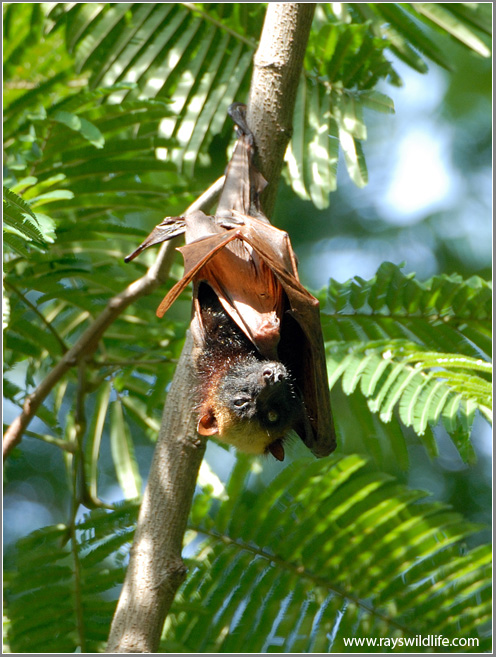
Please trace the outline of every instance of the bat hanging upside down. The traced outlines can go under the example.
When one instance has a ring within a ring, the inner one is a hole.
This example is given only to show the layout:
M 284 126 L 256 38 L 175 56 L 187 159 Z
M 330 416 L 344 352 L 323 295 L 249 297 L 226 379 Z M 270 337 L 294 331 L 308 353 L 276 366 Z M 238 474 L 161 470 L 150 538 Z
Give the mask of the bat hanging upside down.
M 253 344 L 226 313 L 212 288 L 205 281 L 198 285 L 198 298 L 202 327 L 202 347 L 196 358 L 200 395 L 198 431 L 203 436 L 217 435 L 224 441 L 247 453 L 258 454 L 270 452 L 277 460 L 284 460 L 282 440 L 297 423 L 305 424 L 306 418 L 301 398 L 297 393 L 291 375 L 281 361 L 264 359 Z
M 170 291 L 160 305 L 156 315 L 161 317 L 189 283 L 193 281 L 193 307 L 191 328 L 195 346 L 193 356 L 199 378 L 198 431 L 201 435 L 213 435 L 245 452 L 256 454 L 270 453 L 280 461 L 284 458 L 283 441 L 289 431 L 294 430 L 317 457 L 326 456 L 335 449 L 335 437 L 329 398 L 324 347 L 317 301 L 299 282 L 295 257 L 287 234 L 272 226 L 260 210 L 259 195 L 267 183 L 253 165 L 254 141 L 245 119 L 245 106 L 235 102 L 228 110 L 236 125 L 238 137 L 215 216 L 210 216 L 198 211 L 179 217 L 166 217 L 126 261 L 131 260 L 145 248 L 184 233 L 186 245 L 179 249 L 184 259 L 184 276 Z

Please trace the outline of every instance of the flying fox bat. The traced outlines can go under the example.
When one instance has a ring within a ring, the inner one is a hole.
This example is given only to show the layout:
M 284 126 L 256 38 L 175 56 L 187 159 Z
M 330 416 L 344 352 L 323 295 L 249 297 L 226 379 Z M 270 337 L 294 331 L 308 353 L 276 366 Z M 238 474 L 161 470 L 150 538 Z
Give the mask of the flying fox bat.
M 200 435 L 209 436 L 216 435 L 222 440 L 245 452 L 255 454 L 270 452 L 278 460 L 284 460 L 283 440 L 289 431 L 297 427 L 305 435 L 311 436 L 311 430 L 301 397 L 288 370 L 281 362 L 265 359 L 248 338 L 225 312 L 216 294 L 208 284 L 202 281 L 196 289 L 200 315 L 194 318 L 193 327 L 196 319 L 200 319 L 202 342 L 195 359 L 199 381 L 198 425 L 197 429 Z
M 156 314 L 161 318 L 189 283 L 193 281 L 193 312 L 192 331 L 196 347 L 195 362 L 203 380 L 204 401 L 200 403 L 198 431 L 206 435 L 217 434 L 220 439 L 237 445 L 240 450 L 255 453 L 271 452 L 278 460 L 284 458 L 283 433 L 292 428 L 317 457 L 326 456 L 335 449 L 335 437 L 329 398 L 325 357 L 318 302 L 299 282 L 296 260 L 287 233 L 272 226 L 260 209 L 259 195 L 267 183 L 253 164 L 254 140 L 245 120 L 244 105 L 236 103 L 228 110 L 236 125 L 238 139 L 226 173 L 226 179 L 215 217 L 198 211 L 179 217 L 167 217 L 126 261 L 131 260 L 145 248 L 184 233 L 186 245 L 178 249 L 184 257 L 184 276 L 170 291 L 159 306 Z M 253 412 L 246 427 L 239 413 L 233 415 L 224 410 L 235 403 L 236 394 L 228 400 L 228 394 L 244 379 L 252 381 L 250 396 L 274 418 L 280 411 L 270 412 L 272 401 L 280 409 L 292 406 L 294 413 L 281 412 L 289 421 L 273 432 L 259 419 L 264 416 Z M 211 294 L 199 293 L 206 285 L 218 301 L 218 306 L 213 306 Z M 259 423 L 259 436 L 250 443 L 255 421 Z M 213 359 L 215 371 L 203 366 L 205 358 Z M 232 353 L 231 343 L 244 346 Z M 221 359 L 230 367 L 218 366 Z M 213 334 L 223 336 L 215 342 Z

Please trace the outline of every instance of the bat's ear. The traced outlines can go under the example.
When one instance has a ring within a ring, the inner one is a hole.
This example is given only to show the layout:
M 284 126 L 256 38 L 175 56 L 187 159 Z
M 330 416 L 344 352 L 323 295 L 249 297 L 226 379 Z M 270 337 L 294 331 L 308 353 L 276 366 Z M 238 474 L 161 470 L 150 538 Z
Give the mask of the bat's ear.
M 204 436 L 208 436 L 217 434 L 219 430 L 217 422 L 212 408 L 207 408 L 204 412 L 203 410 L 198 421 L 197 430 L 198 434 Z

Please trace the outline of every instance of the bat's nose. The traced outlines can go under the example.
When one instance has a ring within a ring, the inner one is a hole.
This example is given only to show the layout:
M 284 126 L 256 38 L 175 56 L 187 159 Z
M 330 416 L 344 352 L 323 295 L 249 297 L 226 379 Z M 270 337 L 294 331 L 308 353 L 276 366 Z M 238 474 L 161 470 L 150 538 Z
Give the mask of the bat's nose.
M 270 363 L 265 366 L 262 375 L 264 380 L 266 384 L 271 384 L 279 382 L 284 380 L 286 374 L 286 370 L 282 364 L 278 363 Z

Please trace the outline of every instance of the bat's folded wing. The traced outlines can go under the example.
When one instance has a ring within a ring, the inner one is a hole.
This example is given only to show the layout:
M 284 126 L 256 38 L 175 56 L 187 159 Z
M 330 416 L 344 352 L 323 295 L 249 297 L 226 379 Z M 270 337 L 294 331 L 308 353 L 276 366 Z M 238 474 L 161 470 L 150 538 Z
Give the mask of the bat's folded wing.
M 184 259 L 185 275 L 171 290 L 160 305 L 157 314 L 161 317 L 191 280 L 196 282 L 205 281 L 213 289 L 225 311 L 253 343 L 264 357 L 271 358 L 276 357 L 280 331 L 280 320 L 283 309 L 282 289 L 277 279 L 265 262 L 250 246 L 244 236 L 245 226 L 220 232 L 189 243 L 179 249 Z
M 197 276 L 200 271 L 216 253 L 236 237 L 235 230 L 231 230 L 209 236 L 198 240 L 178 249 L 182 253 L 184 260 L 184 274 L 181 280 L 173 286 L 161 303 L 156 313 L 158 317 L 162 317 L 186 287 Z
M 329 397 L 325 349 L 322 332 L 318 300 L 305 289 L 283 263 L 291 261 L 292 251 L 288 241 L 290 252 L 281 256 L 279 250 L 285 248 L 285 242 L 281 242 L 276 250 L 272 247 L 274 243 L 264 239 L 259 230 L 246 232 L 245 238 L 270 268 L 279 281 L 288 299 L 290 309 L 288 313 L 296 322 L 299 328 L 297 336 L 295 327 L 284 334 L 284 322 L 279 349 L 280 354 L 284 354 L 286 360 L 292 361 L 298 382 L 301 387 L 306 408 L 313 431 L 313 438 L 301 435 L 302 439 L 316 456 L 320 457 L 328 455 L 335 449 L 336 439 Z

